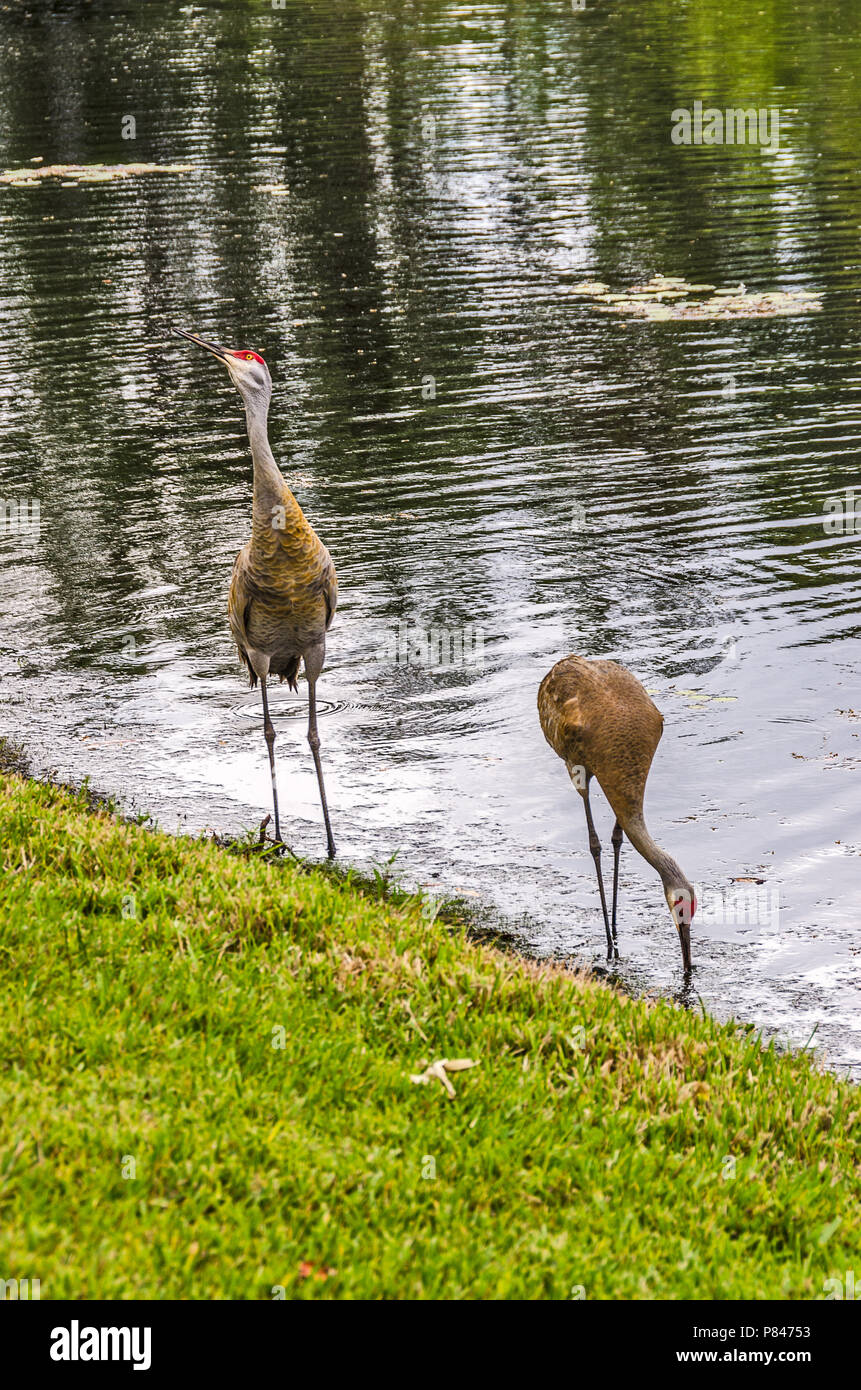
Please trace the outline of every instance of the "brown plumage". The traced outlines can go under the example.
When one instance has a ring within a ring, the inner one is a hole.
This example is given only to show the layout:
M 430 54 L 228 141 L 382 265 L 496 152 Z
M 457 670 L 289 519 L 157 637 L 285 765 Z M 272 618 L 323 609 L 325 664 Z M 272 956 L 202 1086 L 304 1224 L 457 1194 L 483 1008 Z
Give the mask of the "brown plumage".
M 566 765 L 574 785 L 583 797 L 591 851 L 595 862 L 610 959 L 615 952 L 619 856 L 624 833 L 661 877 L 667 902 L 680 937 L 685 970 L 690 970 L 690 923 L 696 905 L 692 886 L 678 865 L 650 836 L 643 817 L 643 803 L 647 776 L 663 730 L 663 718 L 639 681 L 623 667 L 608 660 L 590 660 L 573 654 L 558 662 L 542 681 L 538 694 L 539 717 L 546 740 Z M 591 815 L 588 786 L 593 777 L 598 781 L 617 817 L 611 840 L 614 850 L 614 875 L 611 924 L 608 914 L 600 863 L 601 848 Z
M 248 669 L 252 687 L 256 687 L 262 664 L 257 654 L 264 653 L 269 656 L 268 675 L 285 680 L 296 690 L 300 663 L 306 652 L 323 642 L 337 606 L 337 579 L 331 556 L 314 531 L 281 474 L 266 479 L 263 469 L 256 469 L 251 538 L 235 558 L 227 608 L 230 626 L 241 659 Z
M 281 841 L 274 750 L 275 733 L 268 708 L 267 681 L 275 675 L 296 690 L 300 663 L 304 663 L 309 692 L 308 738 L 316 769 L 330 857 L 335 853 L 322 770 L 316 711 L 316 683 L 324 665 L 327 633 L 338 604 L 337 578 L 331 556 L 311 526 L 277 466 L 268 441 L 267 422 L 272 380 L 263 358 L 251 351 L 223 349 L 179 328 L 177 334 L 205 348 L 223 363 L 243 398 L 253 462 L 252 535 L 235 560 L 228 598 L 228 620 L 240 657 L 248 671 L 252 687 L 260 683 L 272 782 L 276 840 Z

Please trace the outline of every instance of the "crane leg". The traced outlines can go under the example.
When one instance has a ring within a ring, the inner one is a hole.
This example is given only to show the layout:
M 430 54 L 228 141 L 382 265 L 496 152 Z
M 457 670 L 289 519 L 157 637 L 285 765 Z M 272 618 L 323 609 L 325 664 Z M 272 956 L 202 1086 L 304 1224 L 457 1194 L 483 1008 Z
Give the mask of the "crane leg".
M 329 858 L 335 858 L 336 850 L 331 827 L 320 754 L 320 742 L 317 726 L 316 697 L 316 680 L 308 677 L 309 699 L 309 713 L 308 742 L 312 752 L 316 770 L 327 837 L 327 849 Z M 306 675 L 308 674 L 306 659 Z
M 611 925 L 614 947 L 617 941 L 616 925 L 617 921 L 617 900 L 620 852 L 623 841 L 623 833 L 621 825 L 617 818 L 612 834 L 611 841 L 614 851 L 614 871 L 612 901 L 612 910 Z
M 266 677 L 261 677 L 260 682 L 261 686 L 264 718 L 264 734 L 267 745 L 270 765 L 273 799 L 275 827 L 275 838 L 277 842 L 283 843 L 280 828 L 274 748 L 275 738 L 275 733 L 269 713 Z
M 589 798 L 588 782 L 586 788 L 580 793 L 583 797 L 589 837 L 590 848 L 595 864 L 602 910 L 607 940 L 607 959 L 612 960 L 614 953 L 614 943 L 611 930 L 601 869 L 601 850 L 600 841 L 594 825 Z

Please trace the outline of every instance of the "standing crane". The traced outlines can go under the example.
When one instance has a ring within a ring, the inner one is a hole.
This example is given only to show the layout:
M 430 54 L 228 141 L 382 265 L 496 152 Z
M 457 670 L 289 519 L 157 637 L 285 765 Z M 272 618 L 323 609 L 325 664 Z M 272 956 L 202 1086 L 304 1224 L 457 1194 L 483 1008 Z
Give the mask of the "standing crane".
M 212 353 L 226 368 L 244 403 L 253 463 L 252 535 L 235 560 L 228 598 L 228 621 L 242 661 L 248 670 L 252 689 L 260 684 L 272 786 L 276 841 L 281 841 L 274 747 L 275 736 L 268 705 L 267 682 L 274 675 L 298 691 L 297 676 L 303 660 L 309 695 L 308 739 L 316 770 L 330 858 L 336 853 L 330 822 L 321 761 L 316 706 L 316 684 L 324 665 L 327 633 L 337 605 L 338 589 L 333 560 L 305 516 L 276 463 L 268 441 L 267 420 L 272 391 L 271 376 L 261 355 L 249 350 L 231 350 L 211 344 L 193 333 L 176 328 L 175 333 Z
M 639 681 L 625 668 L 608 660 L 589 660 L 573 654 L 559 661 L 544 678 L 538 692 L 539 719 L 545 738 L 564 763 L 584 802 L 590 849 L 594 860 L 607 939 L 607 959 L 618 958 L 616 926 L 619 861 L 624 833 L 661 878 L 671 915 L 679 934 L 685 973 L 691 970 L 690 927 L 696 904 L 693 887 L 675 860 L 654 842 L 643 819 L 643 802 L 647 776 L 663 730 L 663 718 Z M 593 821 L 589 797 L 589 783 L 594 775 L 617 817 L 611 839 L 614 852 L 612 923 L 609 919 L 601 868 L 601 846 Z

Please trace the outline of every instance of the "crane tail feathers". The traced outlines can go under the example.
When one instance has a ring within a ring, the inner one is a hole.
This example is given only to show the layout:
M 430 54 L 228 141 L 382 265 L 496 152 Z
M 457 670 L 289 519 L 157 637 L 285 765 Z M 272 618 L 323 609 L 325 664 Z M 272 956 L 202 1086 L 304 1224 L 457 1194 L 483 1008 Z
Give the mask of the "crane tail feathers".
M 239 648 L 238 652 L 241 662 L 245 667 L 248 673 L 249 679 L 249 689 L 255 689 L 258 684 L 258 677 L 244 649 Z
M 270 673 L 273 676 L 277 675 L 282 683 L 286 680 L 290 689 L 298 693 L 298 674 L 301 661 L 301 656 L 289 658 L 282 669 L 271 668 Z M 248 671 L 250 688 L 255 689 L 258 684 L 258 676 L 245 650 L 240 647 L 239 652 L 240 660 Z
M 278 673 L 282 682 L 286 680 L 290 689 L 298 693 L 298 683 L 297 679 L 301 657 L 295 657 L 290 660 L 282 672 Z

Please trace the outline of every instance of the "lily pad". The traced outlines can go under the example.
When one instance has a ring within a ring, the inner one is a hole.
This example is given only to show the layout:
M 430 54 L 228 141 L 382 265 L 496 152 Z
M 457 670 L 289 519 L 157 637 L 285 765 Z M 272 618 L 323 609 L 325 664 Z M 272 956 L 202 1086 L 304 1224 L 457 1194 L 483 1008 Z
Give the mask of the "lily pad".
M 113 181 L 150 173 L 182 173 L 191 172 L 194 166 L 183 164 L 165 164 L 130 163 L 117 165 L 94 164 L 90 165 L 66 164 L 45 165 L 37 168 L 32 167 L 9 169 L 0 174 L 0 183 L 18 187 L 35 186 L 42 180 L 49 178 L 59 178 L 64 181 L 60 186 L 75 186 L 80 183 Z
M 621 293 L 612 291 L 601 282 L 584 281 L 570 288 L 568 292 L 594 299 L 598 311 L 654 321 L 697 321 L 742 318 L 778 317 L 821 311 L 821 297 L 814 292 L 802 290 L 763 292 L 748 291 L 743 282 L 734 287 L 717 288 L 709 284 L 692 284 L 679 277 L 668 277 L 657 274 L 645 283 L 638 283 Z
M 600 296 L 606 293 L 610 287 L 605 284 L 597 281 L 584 281 L 568 287 L 568 292 L 572 294 L 587 296 Z

